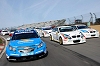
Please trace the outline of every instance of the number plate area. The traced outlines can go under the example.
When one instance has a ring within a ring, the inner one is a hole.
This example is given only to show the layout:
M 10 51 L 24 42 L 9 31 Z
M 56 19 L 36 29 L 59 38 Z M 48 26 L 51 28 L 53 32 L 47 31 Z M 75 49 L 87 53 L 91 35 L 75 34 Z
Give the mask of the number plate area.
M 22 56 L 34 55 L 34 53 L 32 52 L 28 53 L 21 53 L 21 57 Z

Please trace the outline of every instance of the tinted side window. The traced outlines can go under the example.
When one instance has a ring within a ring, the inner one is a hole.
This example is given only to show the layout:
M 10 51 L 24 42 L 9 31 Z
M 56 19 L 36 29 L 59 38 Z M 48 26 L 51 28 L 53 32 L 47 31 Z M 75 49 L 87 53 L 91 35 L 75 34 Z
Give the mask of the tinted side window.
M 54 29 L 53 27 L 52 32 L 55 32 L 55 28 Z
M 58 31 L 58 28 L 53 28 L 52 32 L 54 32 Z
M 55 31 L 58 31 L 58 28 L 56 28 Z

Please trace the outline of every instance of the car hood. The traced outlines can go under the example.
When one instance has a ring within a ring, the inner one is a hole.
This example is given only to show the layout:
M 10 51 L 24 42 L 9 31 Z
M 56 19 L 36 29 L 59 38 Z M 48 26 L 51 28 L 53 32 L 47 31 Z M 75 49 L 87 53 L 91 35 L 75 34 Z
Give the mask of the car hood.
M 28 46 L 35 45 L 39 45 L 40 44 L 42 40 L 39 38 L 34 38 L 30 39 L 26 39 L 16 40 L 12 40 L 10 41 L 10 45 L 15 47 L 22 46 Z
M 79 35 L 81 33 L 78 31 L 71 31 L 69 32 L 61 32 L 62 34 L 66 34 L 70 36 L 75 35 Z

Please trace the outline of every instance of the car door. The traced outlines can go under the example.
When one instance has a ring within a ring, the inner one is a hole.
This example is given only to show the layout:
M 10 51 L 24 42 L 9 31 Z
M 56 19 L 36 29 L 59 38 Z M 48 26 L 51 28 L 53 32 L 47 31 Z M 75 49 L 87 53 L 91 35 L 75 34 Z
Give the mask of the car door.
M 59 31 L 57 27 L 55 30 L 55 39 L 58 40 L 59 40 Z
M 56 33 L 56 28 L 53 28 L 52 32 L 52 36 L 55 41 L 56 39 L 56 35 L 55 37 Z

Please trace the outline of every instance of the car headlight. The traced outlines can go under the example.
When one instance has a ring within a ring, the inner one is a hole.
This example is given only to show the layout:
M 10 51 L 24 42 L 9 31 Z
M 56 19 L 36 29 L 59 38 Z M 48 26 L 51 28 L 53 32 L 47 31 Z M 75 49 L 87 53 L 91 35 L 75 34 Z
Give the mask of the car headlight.
M 41 48 L 43 46 L 43 42 L 41 42 L 38 46 L 38 48 Z
M 9 49 L 12 51 L 15 51 L 16 49 L 9 45 Z
M 65 39 L 68 39 L 66 38 L 71 39 L 71 37 L 70 36 L 66 34 L 62 34 Z

